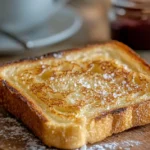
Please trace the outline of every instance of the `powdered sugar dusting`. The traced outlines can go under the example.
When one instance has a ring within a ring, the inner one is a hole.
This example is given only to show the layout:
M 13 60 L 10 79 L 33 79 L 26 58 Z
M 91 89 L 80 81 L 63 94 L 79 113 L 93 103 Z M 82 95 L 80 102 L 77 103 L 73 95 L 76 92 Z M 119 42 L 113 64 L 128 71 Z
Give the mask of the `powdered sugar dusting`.
M 54 77 L 50 77 L 50 80 L 54 80 L 56 78 Z
M 56 58 L 62 58 L 62 53 L 55 53 L 52 55 Z
M 122 94 L 113 93 L 113 97 L 116 98 L 121 96 Z
M 0 141 L 5 141 L 7 143 L 9 142 L 9 144 L 7 144 L 0 143 L 0 148 L 6 149 L 8 150 L 12 150 L 12 146 L 14 150 L 15 149 L 22 149 L 18 146 L 21 145 L 21 147 L 24 147 L 23 150 L 48 150 L 48 148 L 42 144 L 40 140 L 38 139 L 24 127 L 23 127 L 21 123 L 20 123 L 15 119 L 8 116 L 3 116 L 1 113 L 0 116 Z M 7 147 L 5 146 L 7 145 Z
M 79 149 L 77 150 L 116 150 L 121 149 L 130 150 L 132 146 L 133 147 L 136 146 L 141 145 L 141 142 L 133 140 L 125 140 L 127 141 L 116 142 L 112 142 L 104 144 L 105 143 L 101 144 L 98 144 L 91 146 L 88 147 L 85 145 Z
M 114 73 L 110 74 L 105 74 L 107 73 L 103 74 L 103 78 L 107 80 L 108 79 L 113 79 L 114 75 Z
M 88 148 L 86 147 L 88 146 L 84 145 L 79 149 L 82 150 L 86 150 Z

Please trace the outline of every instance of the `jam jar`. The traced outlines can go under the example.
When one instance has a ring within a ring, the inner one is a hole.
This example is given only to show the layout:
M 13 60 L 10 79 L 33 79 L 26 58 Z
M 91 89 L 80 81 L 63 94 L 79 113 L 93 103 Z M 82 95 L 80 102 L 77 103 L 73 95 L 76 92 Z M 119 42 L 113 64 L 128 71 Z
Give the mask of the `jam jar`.
M 111 26 L 111 38 L 115 40 L 117 40 L 126 44 L 135 50 L 150 50 L 150 0 L 112 0 L 113 7 L 111 13 L 110 12 Z

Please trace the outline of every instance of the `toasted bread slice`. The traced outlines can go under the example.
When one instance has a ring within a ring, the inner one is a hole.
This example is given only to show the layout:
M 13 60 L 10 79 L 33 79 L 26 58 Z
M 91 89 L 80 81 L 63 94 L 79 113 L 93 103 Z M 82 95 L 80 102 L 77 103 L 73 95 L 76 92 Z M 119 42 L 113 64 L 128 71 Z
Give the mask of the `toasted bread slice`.
M 100 45 L 93 45 L 77 50 L 63 51 L 59 53 L 54 53 L 45 55 L 38 58 L 24 60 L 4 65 L 0 69 L 0 91 L 1 103 L 7 110 L 20 119 L 48 146 L 54 146 L 58 148 L 69 149 L 78 148 L 87 143 L 94 143 L 102 140 L 111 135 L 133 127 L 150 123 L 150 67 L 129 48 L 123 44 L 113 41 L 112 42 Z

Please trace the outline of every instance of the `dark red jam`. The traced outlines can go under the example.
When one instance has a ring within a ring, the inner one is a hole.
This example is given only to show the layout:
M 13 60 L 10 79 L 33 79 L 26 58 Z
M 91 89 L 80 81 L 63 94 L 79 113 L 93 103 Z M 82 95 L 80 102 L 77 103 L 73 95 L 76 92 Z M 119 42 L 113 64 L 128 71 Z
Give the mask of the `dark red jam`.
M 128 18 L 123 18 L 116 20 L 111 23 L 111 27 L 112 39 L 114 39 L 122 42 L 126 44 L 132 48 L 136 50 L 150 50 L 150 20 L 135 20 Z
M 113 10 L 111 13 L 112 17 L 113 16 L 111 20 L 111 35 L 112 39 L 120 41 L 126 44 L 135 50 L 150 50 L 150 1 L 148 0 L 143 1 L 137 0 L 112 0 L 113 4 Z

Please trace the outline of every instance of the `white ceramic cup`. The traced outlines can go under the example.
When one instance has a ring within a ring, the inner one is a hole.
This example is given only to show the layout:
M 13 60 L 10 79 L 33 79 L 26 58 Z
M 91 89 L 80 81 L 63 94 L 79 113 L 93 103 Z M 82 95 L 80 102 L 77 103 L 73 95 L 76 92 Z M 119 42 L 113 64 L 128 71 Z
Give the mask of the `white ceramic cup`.
M 15 32 L 22 32 L 43 23 L 45 21 L 61 8 L 63 7 L 66 2 L 66 0 L 0 0 L 0 28 L 5 28 L 3 29 Z

